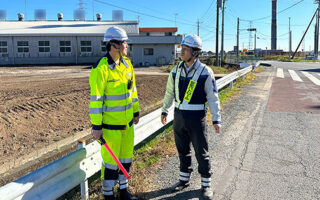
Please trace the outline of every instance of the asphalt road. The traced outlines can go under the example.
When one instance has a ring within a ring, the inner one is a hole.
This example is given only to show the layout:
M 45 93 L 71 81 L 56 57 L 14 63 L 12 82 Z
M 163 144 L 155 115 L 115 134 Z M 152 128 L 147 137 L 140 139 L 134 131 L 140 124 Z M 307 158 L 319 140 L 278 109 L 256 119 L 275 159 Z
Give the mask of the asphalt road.
M 320 81 L 320 64 L 288 63 L 271 62 L 272 67 L 267 67 L 257 75 L 257 79 L 251 84 L 244 86 L 242 95 L 226 106 L 222 112 L 223 126 L 220 135 L 215 134 L 210 126 L 210 152 L 213 175 L 212 189 L 214 190 L 214 199 L 221 200 L 311 200 L 320 200 L 320 87 L 317 83 L 316 79 Z M 179 171 L 179 161 L 177 156 L 170 158 L 164 167 L 158 172 L 154 181 L 158 189 L 147 194 L 148 199 L 201 199 L 201 188 L 200 176 L 197 172 L 197 163 L 193 156 L 193 162 L 195 171 L 191 177 L 191 185 L 183 191 L 176 193 L 170 193 L 170 187 L 178 181 Z M 294 80 L 290 74 L 289 69 L 295 71 Z M 302 71 L 310 73 L 315 78 L 311 78 Z M 283 70 L 283 77 L 280 71 L 279 68 Z M 300 77 L 301 81 L 296 77 Z

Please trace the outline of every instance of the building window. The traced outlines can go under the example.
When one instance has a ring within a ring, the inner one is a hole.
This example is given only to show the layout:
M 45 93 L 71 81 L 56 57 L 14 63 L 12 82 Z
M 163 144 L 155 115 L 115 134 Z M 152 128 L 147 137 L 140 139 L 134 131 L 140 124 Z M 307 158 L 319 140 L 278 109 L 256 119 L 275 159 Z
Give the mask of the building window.
M 144 48 L 144 55 L 153 55 L 153 48 Z
M 60 52 L 62 53 L 67 52 L 71 52 L 71 41 L 60 41 Z
M 165 32 L 165 36 L 172 36 L 172 32 Z
M 8 48 L 7 41 L 0 41 L 0 53 L 6 54 L 8 52 Z
M 28 53 L 29 51 L 29 46 L 28 41 L 17 41 L 17 45 L 18 49 L 17 47 L 19 53 Z
M 80 51 L 83 52 L 92 52 L 91 41 L 81 41 L 81 46 Z
M 39 41 L 38 44 L 39 48 L 39 52 L 42 52 L 40 53 L 45 52 L 50 52 L 50 41 Z
M 102 40 L 101 42 L 101 50 L 102 52 L 106 52 L 106 45 Z

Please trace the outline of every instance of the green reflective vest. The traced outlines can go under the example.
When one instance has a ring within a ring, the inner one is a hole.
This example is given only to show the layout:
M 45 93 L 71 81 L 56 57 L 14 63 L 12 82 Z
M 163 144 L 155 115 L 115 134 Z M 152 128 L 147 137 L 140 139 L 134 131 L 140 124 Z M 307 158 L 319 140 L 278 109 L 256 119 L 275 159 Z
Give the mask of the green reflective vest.
M 113 64 L 109 66 L 107 57 L 103 57 L 93 69 L 91 70 L 89 80 L 91 91 L 91 95 L 89 108 L 90 108 L 89 114 L 93 128 L 97 130 L 104 128 L 114 130 L 122 130 L 126 129 L 126 125 L 132 125 L 132 118 L 139 115 L 139 105 L 134 72 L 133 67 L 129 59 L 124 56 L 119 65 Z

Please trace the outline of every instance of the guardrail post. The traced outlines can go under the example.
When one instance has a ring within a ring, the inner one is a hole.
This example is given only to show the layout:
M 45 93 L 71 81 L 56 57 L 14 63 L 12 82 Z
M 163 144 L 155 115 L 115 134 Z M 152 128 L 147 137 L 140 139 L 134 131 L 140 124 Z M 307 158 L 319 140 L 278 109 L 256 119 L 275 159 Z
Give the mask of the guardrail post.
M 243 75 L 241 77 L 243 81 L 245 79 L 245 75 Z
M 88 181 L 87 179 L 85 180 L 84 181 L 80 183 L 81 195 L 81 200 L 89 200 L 89 192 L 88 185 Z M 85 147 L 86 143 L 84 139 L 82 139 L 78 141 L 78 149 L 81 149 Z
M 233 88 L 233 81 L 231 81 L 229 85 L 230 88 Z

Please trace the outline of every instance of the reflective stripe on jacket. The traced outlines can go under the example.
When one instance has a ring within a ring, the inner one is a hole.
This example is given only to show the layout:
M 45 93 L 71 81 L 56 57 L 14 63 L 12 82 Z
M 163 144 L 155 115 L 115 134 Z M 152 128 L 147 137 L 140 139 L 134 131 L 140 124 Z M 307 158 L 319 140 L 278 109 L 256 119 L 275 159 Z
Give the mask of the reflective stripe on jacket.
M 108 53 L 105 57 L 101 58 L 91 70 L 89 80 L 91 91 L 90 103 L 89 107 L 90 109 L 89 113 L 93 129 L 99 130 L 103 128 L 115 130 L 124 130 L 128 124 L 132 125 L 132 118 L 139 115 L 139 105 L 134 73 L 132 64 L 128 58 L 123 57 L 119 65 L 116 65 Z

